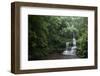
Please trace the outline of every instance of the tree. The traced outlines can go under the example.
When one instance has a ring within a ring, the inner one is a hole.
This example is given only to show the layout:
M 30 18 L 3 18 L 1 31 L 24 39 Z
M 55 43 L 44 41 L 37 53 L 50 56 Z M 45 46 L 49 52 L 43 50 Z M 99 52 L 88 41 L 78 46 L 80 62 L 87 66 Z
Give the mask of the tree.
M 66 42 L 71 42 L 72 40 L 72 32 L 74 31 L 76 36 L 77 44 L 77 52 L 76 52 L 79 57 L 87 57 L 87 38 L 88 40 L 87 35 L 87 26 L 88 22 L 87 17 L 83 17 L 67 16 L 45 16 L 33 15 L 29 15 L 28 18 L 28 31 L 29 29 L 28 36 L 28 41 L 29 49 L 28 47 L 29 53 L 29 60 L 32 59 L 42 59 L 47 58 L 50 53 L 60 53 L 64 51 L 66 47 Z

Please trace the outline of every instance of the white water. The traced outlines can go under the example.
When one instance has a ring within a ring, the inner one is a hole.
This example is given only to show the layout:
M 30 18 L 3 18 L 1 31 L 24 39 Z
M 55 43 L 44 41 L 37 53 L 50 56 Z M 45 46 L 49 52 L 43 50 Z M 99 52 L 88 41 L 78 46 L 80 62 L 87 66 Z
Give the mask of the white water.
M 76 44 L 76 40 L 77 39 L 73 38 L 73 47 L 72 45 L 71 50 L 68 50 L 67 48 L 69 44 L 69 42 L 66 42 L 66 50 L 61 54 L 66 55 L 76 55 L 76 47 L 77 49 Z

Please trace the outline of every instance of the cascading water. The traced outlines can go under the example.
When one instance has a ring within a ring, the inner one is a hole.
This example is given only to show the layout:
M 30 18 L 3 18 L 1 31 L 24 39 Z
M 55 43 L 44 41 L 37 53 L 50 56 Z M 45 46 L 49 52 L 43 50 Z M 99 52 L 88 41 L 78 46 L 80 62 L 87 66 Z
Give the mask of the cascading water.
M 75 34 L 73 32 L 73 41 L 72 39 L 73 47 L 72 45 L 71 50 L 68 50 L 68 48 L 69 42 L 66 42 L 66 50 L 61 54 L 66 55 L 76 55 L 76 47 L 77 49 L 76 44 Z
M 73 38 L 73 45 L 70 52 L 71 55 L 76 55 L 76 40 L 77 39 Z

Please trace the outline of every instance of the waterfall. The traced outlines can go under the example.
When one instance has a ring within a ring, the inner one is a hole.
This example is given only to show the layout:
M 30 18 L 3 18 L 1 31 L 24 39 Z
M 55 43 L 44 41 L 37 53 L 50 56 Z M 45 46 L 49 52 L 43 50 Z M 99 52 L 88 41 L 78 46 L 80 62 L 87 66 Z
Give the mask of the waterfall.
M 77 39 L 73 38 L 73 46 L 71 48 L 70 54 L 72 55 L 76 55 L 76 40 Z
M 72 39 L 73 47 L 72 45 L 71 50 L 68 50 L 68 48 L 69 42 L 66 42 L 66 50 L 61 54 L 66 55 L 76 55 L 76 47 L 77 49 L 76 44 L 75 33 L 73 31 L 73 41 Z

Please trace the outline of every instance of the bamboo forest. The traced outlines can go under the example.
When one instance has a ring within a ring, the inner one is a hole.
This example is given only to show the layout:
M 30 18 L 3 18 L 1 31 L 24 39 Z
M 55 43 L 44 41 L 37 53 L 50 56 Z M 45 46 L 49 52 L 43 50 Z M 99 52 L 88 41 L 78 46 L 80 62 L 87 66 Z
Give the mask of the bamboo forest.
M 88 17 L 74 16 L 61 16 L 45 15 L 28 15 L 28 60 L 45 60 L 52 59 L 71 59 L 84 58 L 88 58 Z

